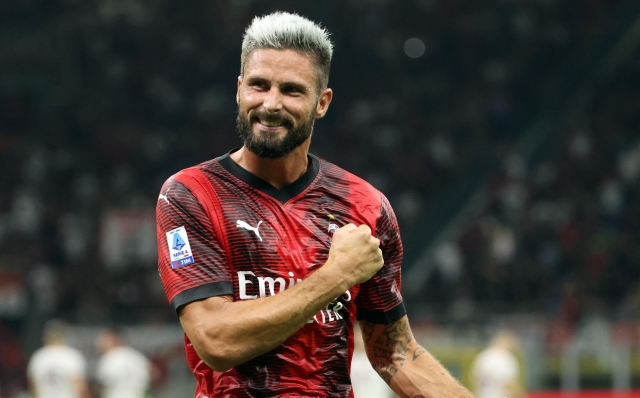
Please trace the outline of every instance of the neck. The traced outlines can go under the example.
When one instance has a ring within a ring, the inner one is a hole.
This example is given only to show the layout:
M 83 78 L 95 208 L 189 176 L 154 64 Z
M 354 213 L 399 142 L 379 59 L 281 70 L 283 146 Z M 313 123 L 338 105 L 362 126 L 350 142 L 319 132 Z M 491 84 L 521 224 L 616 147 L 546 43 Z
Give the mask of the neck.
M 239 150 L 230 155 L 232 159 L 241 167 L 275 187 L 275 188 L 280 189 L 294 182 L 306 172 L 308 167 L 308 152 L 311 140 L 307 140 L 292 152 L 284 157 L 277 159 L 261 158 L 251 152 L 244 146 Z

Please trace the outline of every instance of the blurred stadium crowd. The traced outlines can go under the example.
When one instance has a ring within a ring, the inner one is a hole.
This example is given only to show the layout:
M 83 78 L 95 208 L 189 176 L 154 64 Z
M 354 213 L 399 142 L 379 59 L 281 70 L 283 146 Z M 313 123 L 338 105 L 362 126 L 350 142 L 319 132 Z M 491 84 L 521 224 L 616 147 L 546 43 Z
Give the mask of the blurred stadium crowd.
M 448 182 L 483 159 L 502 159 L 502 167 L 487 180 L 490 206 L 446 252 L 447 259 L 427 285 L 422 300 L 443 303 L 464 299 L 476 302 L 542 303 L 546 312 L 574 324 L 586 309 L 601 309 L 618 317 L 636 316 L 640 310 L 638 291 L 640 252 L 635 244 L 640 237 L 638 106 L 637 73 L 627 73 L 600 94 L 590 108 L 559 128 L 545 158 L 532 162 L 517 151 L 518 136 L 540 111 L 542 82 L 568 54 L 595 39 L 617 4 L 617 0 L 444 1 L 336 0 L 321 2 L 279 1 L 279 9 L 296 11 L 326 25 L 336 45 L 330 84 L 336 95 L 327 119 L 318 122 L 311 151 L 365 178 L 391 198 L 405 235 L 418 233 L 423 209 Z M 274 7 L 261 1 L 183 2 L 128 0 L 24 0 L 0 3 L 1 36 L 0 73 L 0 181 L 0 313 L 0 378 L 16 378 L 46 319 L 57 317 L 79 324 L 176 322 L 157 277 L 154 209 L 161 182 L 179 169 L 219 155 L 240 144 L 235 133 L 235 90 L 242 32 L 253 16 L 273 11 Z
M 639 277 L 640 252 L 637 243 L 640 238 L 640 139 L 637 132 L 640 97 L 638 86 L 640 58 L 636 57 L 621 75 L 600 93 L 592 104 L 554 132 L 553 145 L 545 149 L 541 159 L 533 163 L 515 149 L 506 152 L 501 167 L 487 181 L 488 205 L 482 216 L 474 220 L 457 242 L 444 244 L 439 255 L 441 264 L 426 290 L 430 300 L 455 300 L 465 296 L 475 301 L 532 304 L 537 311 L 543 310 L 570 326 L 574 326 L 584 313 L 595 312 L 606 314 L 614 320 L 636 319 L 640 314 Z

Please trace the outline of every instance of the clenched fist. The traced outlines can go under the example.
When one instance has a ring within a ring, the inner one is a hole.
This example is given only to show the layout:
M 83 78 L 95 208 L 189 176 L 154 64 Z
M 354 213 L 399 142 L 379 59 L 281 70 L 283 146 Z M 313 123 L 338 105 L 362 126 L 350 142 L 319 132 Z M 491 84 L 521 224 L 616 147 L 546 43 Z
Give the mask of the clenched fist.
M 366 225 L 361 225 L 358 227 L 350 223 L 340 228 L 334 233 L 327 263 L 334 271 L 340 273 L 344 279 L 351 282 L 350 286 L 362 283 L 368 280 L 380 270 L 384 263 L 379 239 L 372 236 L 370 228 Z

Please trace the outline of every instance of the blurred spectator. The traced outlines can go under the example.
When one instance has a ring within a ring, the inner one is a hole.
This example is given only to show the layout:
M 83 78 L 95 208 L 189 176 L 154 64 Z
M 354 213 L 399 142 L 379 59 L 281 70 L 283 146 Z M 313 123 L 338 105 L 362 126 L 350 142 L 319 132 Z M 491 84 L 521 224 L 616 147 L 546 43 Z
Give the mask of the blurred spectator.
M 473 377 L 475 386 L 475 393 L 477 398 L 526 398 L 527 395 L 520 381 L 522 376 L 518 360 L 515 354 L 519 349 L 518 339 L 514 333 L 505 331 L 495 335 L 487 348 L 480 353 L 475 359 L 472 366 Z
M 142 353 L 126 345 L 120 333 L 112 329 L 102 329 L 95 343 L 102 354 L 97 366 L 97 379 L 101 387 L 101 398 L 144 398 L 146 392 L 149 387 L 151 378 L 151 363 Z
M 89 391 L 85 380 L 86 374 L 86 365 L 85 360 L 81 352 L 67 345 L 64 340 L 66 325 L 59 321 L 55 320 L 47 322 L 43 338 L 44 346 L 33 354 L 28 364 L 27 373 L 29 379 L 30 389 L 35 398 L 89 398 Z

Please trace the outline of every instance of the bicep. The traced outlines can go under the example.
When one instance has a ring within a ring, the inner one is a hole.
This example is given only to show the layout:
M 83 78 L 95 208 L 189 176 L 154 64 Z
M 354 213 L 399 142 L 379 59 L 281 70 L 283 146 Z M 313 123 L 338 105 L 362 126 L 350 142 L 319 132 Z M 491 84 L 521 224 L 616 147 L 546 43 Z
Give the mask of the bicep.
M 215 370 L 220 371 L 227 370 L 231 366 L 219 361 L 224 360 L 225 350 L 229 348 L 221 337 L 226 331 L 228 323 L 233 320 L 228 317 L 234 316 L 233 311 L 228 311 L 228 307 L 233 301 L 232 296 L 214 296 L 205 299 L 193 301 L 180 307 L 178 311 L 179 320 L 188 338 L 199 357 L 206 363 Z
M 215 320 L 220 324 L 225 324 L 224 315 L 226 306 L 234 300 L 231 296 L 215 296 L 204 299 L 193 301 L 180 307 L 178 311 L 179 320 L 186 334 L 196 350 L 200 354 L 204 351 L 208 338 L 209 332 L 211 332 L 210 321 Z
M 180 322 L 187 335 L 192 340 L 192 333 L 195 339 L 197 330 L 204 327 L 204 321 L 212 319 L 221 319 L 226 305 L 233 301 L 233 297 L 224 295 L 226 296 L 215 296 L 200 300 L 193 301 L 178 308 L 178 314 Z
M 84 377 L 75 377 L 72 382 L 73 385 L 77 395 L 84 398 L 87 397 L 89 392 L 87 383 L 86 382 Z

